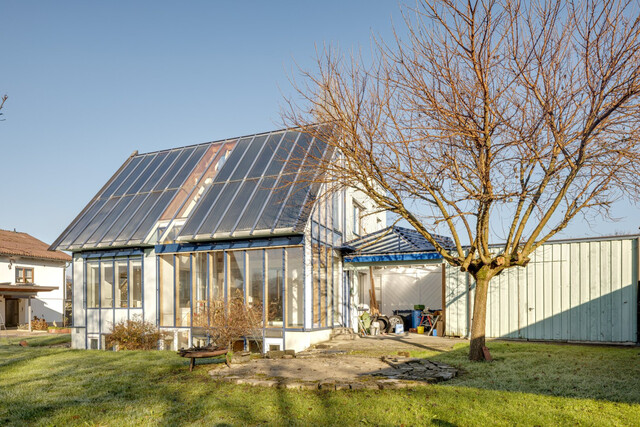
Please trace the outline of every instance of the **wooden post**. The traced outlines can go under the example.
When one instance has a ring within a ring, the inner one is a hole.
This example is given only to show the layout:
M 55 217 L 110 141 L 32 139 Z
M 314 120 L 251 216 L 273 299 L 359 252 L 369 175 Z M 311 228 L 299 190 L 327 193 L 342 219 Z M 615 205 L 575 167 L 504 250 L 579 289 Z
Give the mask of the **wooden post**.
M 29 295 L 28 300 L 28 328 L 29 332 L 32 332 L 32 311 L 31 302 L 31 298 Z
M 375 283 L 373 275 L 373 268 L 371 265 L 369 268 L 370 279 L 371 291 L 370 297 L 371 301 L 372 314 L 379 314 L 379 309 L 376 297 L 375 290 Z

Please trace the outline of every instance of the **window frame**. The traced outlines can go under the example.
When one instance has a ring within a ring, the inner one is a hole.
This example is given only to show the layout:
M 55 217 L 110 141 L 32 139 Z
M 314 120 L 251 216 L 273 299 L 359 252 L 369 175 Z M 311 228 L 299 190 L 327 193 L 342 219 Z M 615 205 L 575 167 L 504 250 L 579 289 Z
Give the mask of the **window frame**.
M 35 282 L 35 275 L 34 268 L 32 267 L 28 267 L 16 266 L 15 269 L 15 283 L 18 284 L 34 284 Z M 26 271 L 31 271 L 31 279 L 32 280 L 28 281 L 26 275 Z M 23 274 L 19 274 L 19 271 L 23 272 L 21 273 Z

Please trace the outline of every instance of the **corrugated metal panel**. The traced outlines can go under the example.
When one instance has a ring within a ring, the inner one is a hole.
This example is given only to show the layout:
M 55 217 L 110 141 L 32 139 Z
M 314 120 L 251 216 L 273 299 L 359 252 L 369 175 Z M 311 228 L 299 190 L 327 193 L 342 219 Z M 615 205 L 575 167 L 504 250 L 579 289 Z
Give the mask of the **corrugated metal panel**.
M 527 267 L 510 269 L 492 280 L 488 295 L 486 336 L 521 339 L 605 342 L 637 342 L 638 240 L 633 238 L 615 239 L 550 243 L 542 246 L 531 257 L 531 261 Z M 473 312 L 468 306 L 473 300 L 473 278 L 469 277 L 471 292 L 467 293 L 467 274 L 448 266 L 446 281 L 446 328 L 449 335 L 467 336 L 470 325 L 466 314 Z

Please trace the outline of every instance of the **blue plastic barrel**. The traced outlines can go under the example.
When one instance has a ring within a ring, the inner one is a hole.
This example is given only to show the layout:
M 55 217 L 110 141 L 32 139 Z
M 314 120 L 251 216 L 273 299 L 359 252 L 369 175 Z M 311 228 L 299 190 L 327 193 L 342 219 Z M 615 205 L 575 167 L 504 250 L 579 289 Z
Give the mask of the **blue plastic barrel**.
M 412 310 L 411 317 L 411 322 L 412 328 L 417 328 L 420 324 L 421 317 L 422 315 L 422 311 L 420 310 Z

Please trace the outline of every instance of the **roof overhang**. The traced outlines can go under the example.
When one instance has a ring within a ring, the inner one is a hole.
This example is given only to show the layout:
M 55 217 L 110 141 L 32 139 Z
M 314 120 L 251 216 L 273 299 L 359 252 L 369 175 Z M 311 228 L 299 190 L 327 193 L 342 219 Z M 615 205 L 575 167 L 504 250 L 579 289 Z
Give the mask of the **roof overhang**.
M 20 285 L 8 283 L 2 283 L 0 286 L 0 294 L 6 297 L 21 298 L 27 298 L 36 296 L 38 292 L 48 292 L 53 291 L 59 288 L 56 286 L 50 286 L 28 285 Z
M 244 249 L 268 247 L 289 246 L 299 245 L 303 243 L 304 239 L 304 235 L 293 235 L 291 236 L 284 236 L 265 238 L 218 241 L 212 241 L 204 243 L 180 243 L 157 245 L 155 247 L 155 252 L 159 254 L 162 253 L 174 253 L 187 252 L 206 251 L 223 250 Z
M 397 253 L 393 254 L 385 253 L 362 255 L 364 254 L 354 255 L 345 255 L 343 259 L 345 263 L 385 263 L 404 262 L 427 261 L 434 261 L 441 260 L 443 257 L 436 252 L 416 252 L 414 253 Z

